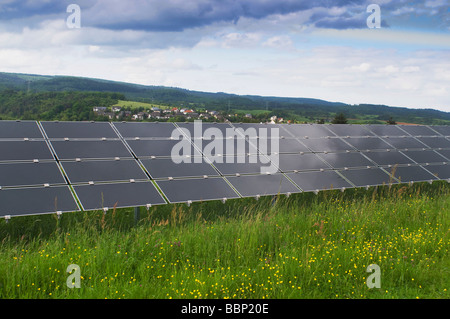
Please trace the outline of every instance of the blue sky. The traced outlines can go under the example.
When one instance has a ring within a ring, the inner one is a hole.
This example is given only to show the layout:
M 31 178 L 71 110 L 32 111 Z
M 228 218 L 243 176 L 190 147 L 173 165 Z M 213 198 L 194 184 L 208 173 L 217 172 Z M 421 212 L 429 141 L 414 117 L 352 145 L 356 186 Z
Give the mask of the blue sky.
M 129 1 L 117 0 L 0 0 L 0 71 L 93 77 L 151 85 L 164 85 L 213 92 L 318 98 L 355 104 L 370 103 L 417 108 L 434 108 L 450 112 L 450 0 L 405 1 L 375 0 L 333 1 L 271 0 L 133 0 Z M 66 21 L 70 14 L 65 11 L 72 2 L 81 8 L 81 29 L 68 28 Z M 371 4 L 378 4 L 381 9 L 381 29 L 369 29 L 366 22 L 370 14 L 366 9 Z

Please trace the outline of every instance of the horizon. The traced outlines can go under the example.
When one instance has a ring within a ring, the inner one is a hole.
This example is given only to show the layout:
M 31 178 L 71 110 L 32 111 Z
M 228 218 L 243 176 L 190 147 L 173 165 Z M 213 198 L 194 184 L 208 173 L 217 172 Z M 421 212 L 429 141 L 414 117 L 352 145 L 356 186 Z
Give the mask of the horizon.
M 216 1 L 198 0 L 187 2 L 151 0 L 127 2 L 98 0 L 63 1 L 49 0 L 28 2 L 10 1 L 0 5 L 0 68 L 1 72 L 57 76 L 72 76 L 150 86 L 172 87 L 193 91 L 267 97 L 304 98 L 355 105 L 362 104 L 382 105 L 415 109 L 431 109 L 450 112 L 450 5 L 449 0 L 430 0 L 409 2 L 388 0 L 368 1 L 341 1 L 331 6 L 327 1 L 306 2 L 285 0 L 277 1 Z M 379 13 L 368 9 L 375 3 L 380 9 Z

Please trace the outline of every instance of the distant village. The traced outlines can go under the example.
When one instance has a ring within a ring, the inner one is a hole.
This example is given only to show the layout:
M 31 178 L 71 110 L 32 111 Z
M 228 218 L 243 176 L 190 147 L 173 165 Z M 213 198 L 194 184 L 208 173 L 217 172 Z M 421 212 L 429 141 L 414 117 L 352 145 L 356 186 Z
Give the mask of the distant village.
M 235 114 L 226 114 L 226 112 L 221 112 L 213 110 L 207 110 L 198 112 L 193 109 L 186 108 L 170 107 L 166 109 L 162 109 L 157 107 L 152 107 L 151 109 L 144 111 L 130 110 L 126 110 L 118 106 L 114 106 L 110 108 L 104 107 L 94 107 L 93 110 L 96 116 L 109 118 L 109 120 L 130 121 L 176 121 L 178 122 L 199 120 L 221 122 L 227 122 L 232 118 L 239 117 Z M 271 123 L 284 123 L 285 119 L 273 116 L 264 120 L 264 122 Z M 246 114 L 240 117 L 250 122 L 257 120 L 250 114 Z M 290 123 L 290 121 L 286 121 L 286 123 Z

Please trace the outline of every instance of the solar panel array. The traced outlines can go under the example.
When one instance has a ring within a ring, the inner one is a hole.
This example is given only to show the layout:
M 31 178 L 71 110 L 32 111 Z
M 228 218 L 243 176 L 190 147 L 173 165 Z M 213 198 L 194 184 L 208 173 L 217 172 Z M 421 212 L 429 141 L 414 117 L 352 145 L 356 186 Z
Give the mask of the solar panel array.
M 0 121 L 0 216 L 6 217 L 17 216 L 130 207 L 147 207 L 170 203 L 183 203 L 282 194 L 365 187 L 389 184 L 442 180 L 450 180 L 450 126 L 285 124 L 281 125 L 214 123 L 202 123 L 201 131 L 192 123 L 63 122 Z

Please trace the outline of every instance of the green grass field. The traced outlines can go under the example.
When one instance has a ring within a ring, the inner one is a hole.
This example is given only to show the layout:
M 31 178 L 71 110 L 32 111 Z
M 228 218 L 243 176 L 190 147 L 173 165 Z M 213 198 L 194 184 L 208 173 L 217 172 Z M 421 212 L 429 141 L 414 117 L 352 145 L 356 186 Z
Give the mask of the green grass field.
M 194 204 L 189 207 L 182 205 L 169 205 L 152 208 L 149 212 L 142 208 L 140 221 L 135 226 L 133 210 L 111 211 L 105 215 L 101 212 L 74 213 L 63 215 L 60 220 L 52 215 L 12 219 L 8 224 L 0 220 L 0 298 L 246 298 L 434 298 L 445 299 L 449 297 L 450 278 L 449 238 L 450 186 L 446 183 L 434 183 L 355 190 L 322 192 L 317 195 L 308 193 L 271 198 L 249 199 Z M 66 270 L 70 264 L 79 265 L 81 274 L 81 288 L 68 289 L 66 281 L 69 275 Z M 381 288 L 368 288 L 366 282 L 369 264 L 377 264 L 381 271 Z
M 119 100 L 117 104 L 112 106 L 116 106 L 126 108 L 134 109 L 142 107 L 146 109 L 147 110 L 149 110 L 154 107 L 157 107 L 164 110 L 169 108 L 170 107 L 158 104 L 146 103 L 142 102 L 130 101 Z

